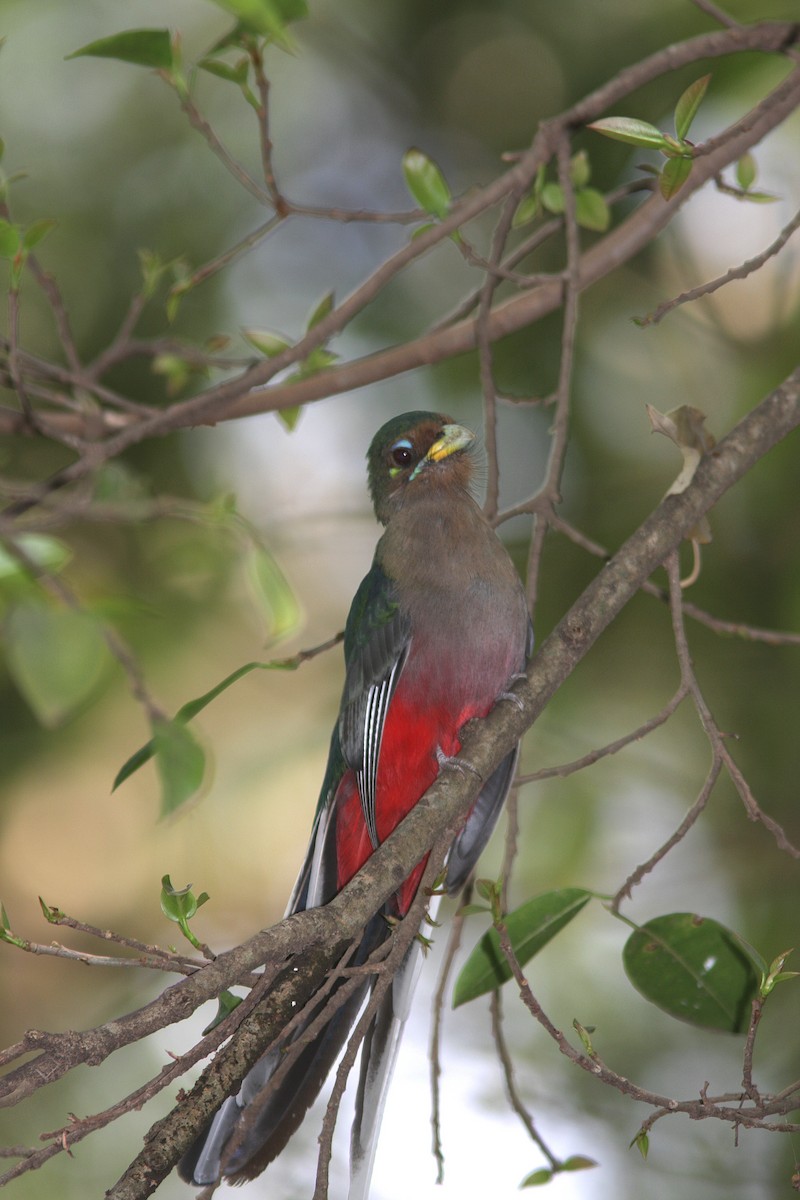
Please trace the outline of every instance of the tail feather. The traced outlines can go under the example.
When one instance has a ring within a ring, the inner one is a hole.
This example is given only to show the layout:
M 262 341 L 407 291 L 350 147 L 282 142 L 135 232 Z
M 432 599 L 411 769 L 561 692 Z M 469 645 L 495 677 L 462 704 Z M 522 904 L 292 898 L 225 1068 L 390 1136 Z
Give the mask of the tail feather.
M 184 1179 L 199 1186 L 208 1186 L 223 1177 L 237 1184 L 255 1177 L 279 1155 L 317 1097 L 347 1039 L 370 986 L 366 978 L 334 1014 L 321 1034 L 303 1048 L 281 1081 L 259 1100 L 283 1057 L 282 1049 L 271 1050 L 251 1068 L 236 1095 L 226 1100 L 207 1129 L 200 1135 L 180 1163 L 179 1172 Z M 388 927 L 382 915 L 377 915 L 368 925 L 353 964 L 361 965 L 388 935 Z M 257 1117 L 249 1122 L 241 1141 L 227 1152 L 227 1148 L 236 1130 L 243 1110 L 252 1105 L 257 1105 Z M 294 1040 L 300 1037 L 319 1011 L 317 1006 L 294 1035 Z
M 402 1035 L 423 961 L 423 947 L 416 939 L 409 948 L 404 959 L 382 1001 L 365 1038 L 361 1053 L 360 1077 L 355 1102 L 355 1114 L 351 1134 L 351 1179 L 348 1200 L 367 1200 L 382 1118 Z

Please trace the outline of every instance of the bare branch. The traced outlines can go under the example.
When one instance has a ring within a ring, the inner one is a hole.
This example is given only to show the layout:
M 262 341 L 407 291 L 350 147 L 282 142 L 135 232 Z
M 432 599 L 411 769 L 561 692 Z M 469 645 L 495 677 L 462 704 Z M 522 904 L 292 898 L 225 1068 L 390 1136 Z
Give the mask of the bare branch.
M 592 765 L 606 757 L 615 754 L 633 743 L 642 739 L 668 720 L 688 694 L 688 686 L 682 682 L 678 689 L 664 707 L 655 715 L 629 733 L 570 762 L 551 767 L 542 768 L 534 772 L 518 776 L 517 781 L 518 786 L 557 777 L 565 777 Z
M 437 1165 L 437 1184 L 444 1181 L 444 1154 L 441 1133 L 441 1048 L 444 1005 L 452 971 L 461 942 L 465 918 L 460 907 L 450 922 L 450 929 L 437 984 L 432 1009 L 430 1053 L 432 1152 Z M 464 904 L 469 904 L 472 893 L 472 882 L 468 881 L 462 899 Z
M 540 1150 L 552 1168 L 558 1170 L 561 1164 L 537 1130 L 533 1118 L 526 1107 L 519 1093 L 516 1083 L 513 1061 L 504 1033 L 502 1014 L 502 994 L 499 989 L 491 994 L 491 1010 L 492 1032 L 503 1074 L 504 1082 L 510 1105 L 522 1123 L 530 1138 Z
M 658 306 L 654 312 L 641 319 L 639 323 L 644 326 L 658 323 L 670 312 L 680 305 L 711 294 L 733 280 L 741 280 L 763 267 L 766 262 L 780 252 L 793 234 L 800 226 L 800 210 L 781 231 L 779 235 L 764 251 L 737 267 L 731 268 L 723 275 L 711 281 L 684 292 Z

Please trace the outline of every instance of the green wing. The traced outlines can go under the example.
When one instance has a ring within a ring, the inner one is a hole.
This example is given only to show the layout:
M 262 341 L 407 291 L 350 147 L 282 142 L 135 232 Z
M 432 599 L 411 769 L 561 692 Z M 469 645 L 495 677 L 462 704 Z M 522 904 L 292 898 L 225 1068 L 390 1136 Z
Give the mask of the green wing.
M 390 700 L 406 658 L 411 637 L 410 621 L 400 608 L 394 583 L 377 564 L 373 565 L 356 592 L 346 623 L 344 645 L 346 674 L 338 722 L 333 732 L 327 766 L 306 859 L 295 886 L 289 909 L 293 911 L 326 903 L 335 894 L 338 874 L 332 835 L 331 807 L 343 773 L 349 768 L 355 771 L 366 824 L 374 847 L 378 845 L 375 809 L 377 768 L 383 727 Z

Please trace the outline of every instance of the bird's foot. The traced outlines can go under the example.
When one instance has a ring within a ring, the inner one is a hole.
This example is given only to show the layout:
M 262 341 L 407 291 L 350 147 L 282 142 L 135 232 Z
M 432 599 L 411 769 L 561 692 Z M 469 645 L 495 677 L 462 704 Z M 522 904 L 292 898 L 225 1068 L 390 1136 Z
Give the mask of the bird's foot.
M 480 779 L 482 778 L 481 774 L 476 767 L 466 760 L 453 756 L 447 756 L 438 745 L 436 751 L 436 757 L 440 771 L 446 767 L 450 767 L 464 774 L 470 773 Z
M 496 703 L 503 701 L 507 701 L 513 703 L 521 712 L 525 704 L 520 696 L 510 690 L 505 690 L 498 695 Z M 524 672 L 520 672 L 513 675 L 509 680 L 509 685 L 512 685 L 522 680 L 527 678 Z

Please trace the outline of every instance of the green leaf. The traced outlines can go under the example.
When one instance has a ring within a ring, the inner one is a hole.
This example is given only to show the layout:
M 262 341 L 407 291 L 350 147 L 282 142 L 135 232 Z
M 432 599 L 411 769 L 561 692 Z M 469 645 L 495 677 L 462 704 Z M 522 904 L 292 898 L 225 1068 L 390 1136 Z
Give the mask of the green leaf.
M 610 210 L 602 193 L 596 189 L 587 187 L 576 192 L 575 197 L 576 218 L 579 225 L 590 230 L 602 232 L 608 229 L 611 215 Z
M 778 196 L 769 193 L 761 192 L 748 191 L 745 199 L 750 202 L 767 204 L 776 202 L 779 198 Z
M 550 212 L 554 214 L 560 214 L 564 212 L 565 208 L 565 201 L 563 191 L 559 183 L 553 182 L 549 182 L 544 184 L 541 190 L 541 200 L 544 207 Z
M 160 903 L 162 911 L 167 918 L 176 923 L 184 919 L 192 917 L 197 909 L 196 901 L 191 889 L 191 883 L 177 890 L 171 882 L 171 878 L 168 874 L 162 877 L 162 888 L 160 898 Z
M 276 660 L 269 662 L 251 661 L 238 668 L 203 695 L 187 702 L 179 709 L 172 723 L 187 723 L 200 713 L 205 707 L 236 682 L 254 670 L 291 670 L 296 668 L 296 663 L 291 660 Z M 156 752 L 155 739 L 151 739 L 126 760 L 114 779 L 112 791 L 116 789 L 152 758 Z
M 689 913 L 678 913 L 655 918 L 634 932 L 623 949 L 623 963 L 630 981 L 645 998 L 671 1015 L 694 1025 L 737 1033 L 747 1027 L 751 1001 L 758 991 L 761 980 L 749 956 L 744 953 L 736 935 L 716 921 Z
M 292 22 L 309 16 L 306 0 L 212 0 L 221 8 L 235 16 L 248 31 L 271 39 L 285 49 L 293 49 L 293 43 L 285 27 Z
M 662 148 L 662 153 L 669 158 L 691 158 L 693 154 L 693 148 L 689 142 L 680 141 L 668 134 L 664 134 L 664 144 Z
M 554 1174 L 552 1169 L 543 1167 L 536 1170 L 525 1177 L 519 1186 L 523 1188 L 543 1185 L 549 1183 L 553 1178 Z
M 675 107 L 674 120 L 676 135 L 681 141 L 686 138 L 711 80 L 711 75 L 707 74 L 693 82 L 681 95 Z
M 167 265 L 162 262 L 158 254 L 145 248 L 141 248 L 137 251 L 142 275 L 142 291 L 145 298 L 151 299 L 155 292 Z
M 539 194 L 532 191 L 523 197 L 516 209 L 512 222 L 512 228 L 516 229 L 521 227 L 535 219 L 541 208 L 541 202 Z
M 590 1057 L 595 1058 L 596 1053 L 592 1044 L 590 1035 L 594 1030 L 594 1026 L 588 1028 L 582 1025 L 576 1018 L 572 1023 L 574 1028 L 578 1034 L 585 1050 Z
M 0 257 L 4 258 L 13 259 L 16 255 L 20 247 L 21 241 L 21 231 L 19 227 L 0 217 Z
M 631 1148 L 635 1146 L 639 1151 L 643 1159 L 646 1160 L 649 1152 L 649 1138 L 648 1133 L 644 1130 L 640 1130 L 629 1144 Z
M 48 906 L 40 895 L 38 898 L 43 915 L 48 922 L 52 924 L 57 924 L 64 918 L 65 913 L 56 906 Z
M 290 347 L 291 343 L 281 335 L 266 331 L 251 329 L 242 331 L 242 335 L 254 348 L 267 357 L 274 357 Z
M 167 264 L 175 281 L 169 290 L 165 303 L 165 309 L 168 320 L 171 324 L 176 318 L 183 297 L 197 284 L 189 264 L 184 258 L 180 257 L 173 260 Z
M 316 347 L 299 365 L 297 369 L 290 377 L 290 382 L 294 382 L 311 377 L 338 360 L 339 355 L 322 347 Z
M 523 965 L 572 920 L 591 898 L 591 893 L 581 888 L 567 888 L 549 892 L 533 898 L 505 917 L 505 924 L 518 961 Z M 511 971 L 500 947 L 497 931 L 491 928 L 475 946 L 460 973 L 454 989 L 453 1008 L 494 990 L 511 978 Z
M 205 57 L 197 63 L 199 68 L 215 76 L 240 86 L 246 82 L 249 68 L 249 62 L 246 58 L 242 59 L 234 66 L 218 59 Z
M 58 573 L 70 560 L 73 554 L 67 544 L 47 534 L 20 534 L 15 540 L 25 555 L 39 567 L 52 573 Z M 27 577 L 26 568 L 0 545 L 0 579 L 9 578 Z
M 561 1171 L 576 1171 L 590 1169 L 598 1166 L 597 1162 L 587 1156 L 581 1155 L 572 1155 L 565 1160 L 561 1165 Z
M 747 152 L 738 161 L 736 165 L 736 177 L 738 185 L 741 189 L 746 191 L 751 188 L 757 177 L 757 166 L 755 158 L 751 153 Z
M 210 899 L 205 891 L 196 897 L 192 891 L 192 883 L 180 889 L 174 888 L 169 875 L 162 876 L 161 907 L 165 916 L 177 923 L 193 918 L 199 908 Z
M 664 199 L 669 200 L 679 191 L 688 178 L 692 168 L 692 159 L 687 157 L 675 157 L 670 159 L 664 164 L 659 177 L 659 188 Z
M 174 63 L 172 39 L 169 31 L 164 29 L 141 29 L 125 31 L 90 43 L 66 56 L 67 60 L 81 56 L 109 58 L 161 70 L 172 71 Z
M 663 150 L 668 144 L 664 134 L 650 123 L 632 117 L 610 117 L 590 123 L 587 127 L 609 138 L 638 146 Z
M 154 725 L 153 747 L 161 786 L 160 816 L 164 817 L 170 815 L 196 794 L 202 783 L 205 770 L 205 753 L 185 724 L 177 720 L 158 720 Z
M 111 661 L 99 622 L 87 612 L 54 607 L 38 601 L 31 601 L 13 607 L 6 622 L 6 657 L 8 669 L 16 685 L 41 723 L 47 727 L 57 726 L 75 712 L 97 689 Z
M 177 923 L 186 939 L 197 949 L 202 949 L 201 945 L 189 926 L 189 922 L 195 915 L 199 907 L 208 901 L 209 897 L 204 891 L 200 896 L 195 897 L 190 884 L 181 889 L 174 889 L 169 875 L 164 875 L 162 879 L 162 886 L 160 900 L 162 911 L 168 919 Z
M 308 319 L 306 327 L 307 332 L 311 330 L 321 323 L 333 310 L 335 297 L 333 291 L 328 291 L 315 306 Z
M 475 890 L 479 896 L 492 904 L 499 900 L 501 890 L 497 881 L 480 877 L 476 882 Z
M 7 943 L 24 949 L 28 943 L 23 939 L 13 934 L 8 916 L 4 906 L 0 901 L 0 940 Z
M 777 956 L 767 968 L 765 963 L 761 975 L 760 993 L 763 999 L 770 995 L 776 985 L 781 982 L 785 982 L 793 978 L 797 978 L 800 973 L 793 971 L 784 971 L 786 961 L 793 951 L 790 949 Z
M 228 990 L 224 990 L 218 997 L 218 1007 L 217 1012 L 212 1020 L 202 1031 L 202 1035 L 205 1036 L 215 1028 L 237 1007 L 241 1004 L 242 999 Z
M 164 353 L 156 356 L 153 360 L 151 366 L 153 373 L 163 376 L 167 383 L 167 394 L 171 397 L 176 396 L 187 384 L 191 378 L 192 368 L 186 360 L 178 355 Z
M 247 568 L 258 601 L 267 618 L 270 639 L 279 640 L 287 636 L 297 628 L 300 618 L 300 609 L 293 591 L 273 556 L 263 546 L 254 545 L 249 554 Z
M 403 156 L 402 164 L 406 185 L 413 198 L 423 210 L 440 219 L 444 218 L 449 211 L 452 198 L 449 187 L 438 165 L 422 151 L 416 148 L 410 148 Z
M 578 189 L 585 188 L 589 182 L 591 175 L 591 169 L 588 156 L 585 150 L 581 150 L 574 155 L 570 162 L 569 177 L 573 188 Z
M 22 240 L 23 246 L 25 250 L 30 251 L 38 244 L 57 226 L 58 222 L 54 219 L 42 218 L 32 223 L 25 231 Z
M 288 408 L 275 410 L 278 418 L 290 433 L 295 429 L 302 411 L 302 406 L 295 406 Z

